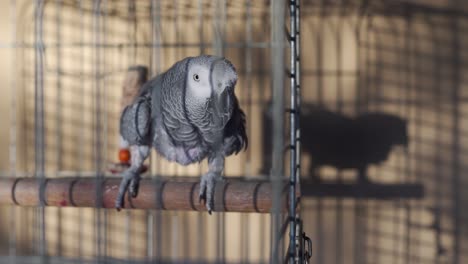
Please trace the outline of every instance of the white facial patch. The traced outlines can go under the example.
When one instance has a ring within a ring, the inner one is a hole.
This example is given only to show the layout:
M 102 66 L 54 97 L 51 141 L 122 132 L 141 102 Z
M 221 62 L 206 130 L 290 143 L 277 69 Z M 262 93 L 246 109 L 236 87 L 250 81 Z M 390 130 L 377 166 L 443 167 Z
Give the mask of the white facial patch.
M 187 82 L 187 88 L 191 95 L 197 98 L 202 99 L 206 99 L 211 97 L 210 74 L 210 70 L 205 67 L 196 65 L 192 65 L 188 71 Z

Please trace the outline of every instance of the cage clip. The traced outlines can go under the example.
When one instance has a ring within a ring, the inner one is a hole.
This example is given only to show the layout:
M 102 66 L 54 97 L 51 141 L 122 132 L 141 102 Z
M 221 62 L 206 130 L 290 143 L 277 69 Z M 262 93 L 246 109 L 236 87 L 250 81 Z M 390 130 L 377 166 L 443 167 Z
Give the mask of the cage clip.
M 302 256 L 304 264 L 305 263 L 309 263 L 309 261 L 312 255 L 312 240 L 307 236 L 305 232 L 303 232 L 302 235 L 302 243 L 303 247 L 302 247 L 304 251 L 303 252 L 303 256 Z

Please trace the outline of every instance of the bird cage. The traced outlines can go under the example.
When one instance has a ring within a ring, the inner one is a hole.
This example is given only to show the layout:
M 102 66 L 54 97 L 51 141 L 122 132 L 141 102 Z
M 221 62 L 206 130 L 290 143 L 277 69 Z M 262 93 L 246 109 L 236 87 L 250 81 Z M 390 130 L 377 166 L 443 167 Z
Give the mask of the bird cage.
M 302 263 L 303 247 L 308 245 L 302 233 L 298 200 L 300 193 L 299 182 L 298 121 L 299 87 L 299 0 L 287 3 L 262 1 L 99 1 L 49 0 L 23 1 L 2 2 L 6 27 L 2 47 L 6 52 L 4 81 L 8 91 L 8 132 L 9 159 L 5 155 L 0 188 L 0 203 L 8 206 L 2 208 L 0 254 L 2 263 L 121 263 L 174 262 L 188 263 L 251 262 L 256 263 L 289 261 Z M 211 54 L 228 58 L 236 68 L 239 77 L 236 94 L 247 117 L 247 130 L 250 146 L 246 151 L 226 159 L 224 172 L 225 180 L 216 184 L 214 215 L 209 215 L 197 196 L 199 176 L 207 171 L 206 163 L 184 166 L 169 162 L 153 151 L 144 166 L 146 171 L 137 198 L 128 200 L 127 209 L 120 212 L 112 209 L 123 163 L 118 160 L 129 160 L 128 152 L 123 151 L 119 134 L 119 122 L 123 107 L 130 102 L 147 79 L 159 75 L 184 57 Z M 261 136 L 272 132 L 275 164 L 268 173 L 260 175 L 259 170 L 263 163 Z M 273 98 L 274 112 L 281 116 L 274 123 L 274 131 L 264 131 L 259 121 L 266 103 Z M 286 144 L 294 146 L 288 153 L 282 152 Z M 285 123 L 291 124 L 287 138 Z M 290 109 L 288 117 L 283 114 Z

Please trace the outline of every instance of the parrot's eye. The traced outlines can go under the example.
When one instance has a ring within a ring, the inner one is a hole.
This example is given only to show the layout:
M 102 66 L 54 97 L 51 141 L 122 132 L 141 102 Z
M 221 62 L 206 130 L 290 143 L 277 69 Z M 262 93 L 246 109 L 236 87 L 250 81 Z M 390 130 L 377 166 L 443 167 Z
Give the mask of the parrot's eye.
M 193 79 L 197 82 L 201 81 L 200 80 L 200 78 L 198 74 L 194 74 L 193 77 Z

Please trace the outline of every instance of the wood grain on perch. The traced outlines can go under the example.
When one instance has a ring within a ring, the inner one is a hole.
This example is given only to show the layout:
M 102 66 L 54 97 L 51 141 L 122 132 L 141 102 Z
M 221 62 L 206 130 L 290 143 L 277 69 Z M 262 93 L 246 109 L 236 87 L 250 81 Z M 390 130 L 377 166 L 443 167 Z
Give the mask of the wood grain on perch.
M 206 207 L 199 201 L 199 182 L 198 177 L 192 178 L 163 178 L 158 181 L 149 179 L 143 179 L 140 184 L 139 195 L 135 198 L 125 197 L 125 207 L 137 209 L 157 209 L 168 210 L 205 211 Z M 96 207 L 98 203 L 96 196 L 96 186 L 102 189 L 102 208 L 114 208 L 114 204 L 121 178 L 105 178 L 100 185 L 95 178 L 89 178 L 49 178 L 45 180 L 44 199 L 45 206 L 72 207 Z M 216 184 L 214 211 L 223 212 L 248 212 L 269 213 L 272 207 L 272 185 L 269 181 L 233 180 L 227 179 Z M 0 179 L 0 205 L 38 206 L 40 202 L 39 195 L 41 183 L 37 178 L 20 178 L 16 179 Z M 282 194 L 284 201 L 284 208 L 286 208 L 286 184 Z
M 199 182 L 197 177 L 161 177 L 159 181 L 144 178 L 141 182 L 138 197 L 130 199 L 126 197 L 125 208 L 144 209 L 151 209 L 197 211 L 205 211 L 205 206 L 199 202 L 198 193 Z M 250 212 L 269 213 L 272 207 L 272 201 L 273 195 L 271 182 L 264 180 L 248 180 L 237 178 L 228 178 L 223 182 L 219 182 L 216 187 L 215 198 L 215 211 L 232 212 Z M 424 195 L 424 187 L 420 184 L 368 184 L 322 183 L 318 184 L 305 181 L 301 183 L 300 191 L 303 197 L 318 197 L 327 198 L 339 197 L 357 199 L 422 199 Z M 96 197 L 96 184 L 98 183 L 94 177 L 75 178 L 71 177 L 64 177 L 60 178 L 49 178 L 45 180 L 44 201 L 47 206 L 70 207 L 94 207 L 98 205 Z M 39 206 L 40 202 L 39 195 L 41 182 L 38 178 L 6 178 L 0 179 L 0 205 Z M 121 178 L 115 177 L 103 179 L 102 186 L 102 208 L 114 208 L 114 204 Z M 282 196 L 285 209 L 287 205 L 286 184 L 285 181 Z

